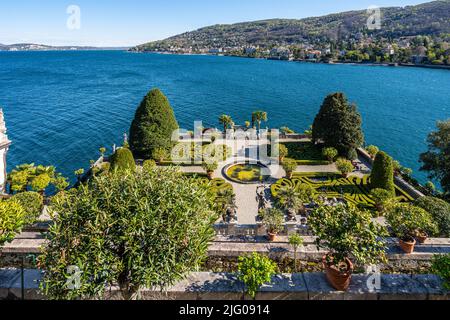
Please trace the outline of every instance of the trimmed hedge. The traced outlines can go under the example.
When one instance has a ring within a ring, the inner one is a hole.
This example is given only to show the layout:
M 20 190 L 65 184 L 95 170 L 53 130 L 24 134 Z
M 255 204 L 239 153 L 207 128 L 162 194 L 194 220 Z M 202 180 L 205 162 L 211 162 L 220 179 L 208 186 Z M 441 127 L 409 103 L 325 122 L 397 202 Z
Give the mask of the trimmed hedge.
M 288 186 L 297 188 L 302 184 L 307 184 L 313 187 L 318 195 L 324 194 L 328 198 L 341 198 L 341 190 L 344 194 L 344 199 L 349 203 L 364 208 L 371 209 L 375 209 L 375 203 L 370 194 L 370 176 L 365 176 L 362 178 L 351 176 L 347 178 L 343 178 L 335 174 L 329 174 L 328 176 L 321 174 L 315 175 L 312 173 L 304 175 L 297 175 L 292 179 L 282 179 L 271 186 L 272 196 L 277 197 L 279 188 Z M 396 191 L 398 200 L 404 202 L 410 202 L 414 200 L 402 190 L 396 187 Z

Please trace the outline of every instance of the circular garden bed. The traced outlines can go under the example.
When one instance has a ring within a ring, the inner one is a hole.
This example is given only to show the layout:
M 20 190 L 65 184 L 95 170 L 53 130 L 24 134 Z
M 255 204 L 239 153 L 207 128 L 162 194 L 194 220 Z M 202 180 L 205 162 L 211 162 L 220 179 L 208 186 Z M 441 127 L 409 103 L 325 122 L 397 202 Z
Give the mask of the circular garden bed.
M 223 169 L 223 173 L 225 177 L 234 182 L 244 184 L 250 184 L 259 183 L 263 182 L 269 178 L 271 174 L 270 169 L 266 166 L 260 163 L 255 164 L 243 163 L 236 164 L 232 164 L 227 166 Z

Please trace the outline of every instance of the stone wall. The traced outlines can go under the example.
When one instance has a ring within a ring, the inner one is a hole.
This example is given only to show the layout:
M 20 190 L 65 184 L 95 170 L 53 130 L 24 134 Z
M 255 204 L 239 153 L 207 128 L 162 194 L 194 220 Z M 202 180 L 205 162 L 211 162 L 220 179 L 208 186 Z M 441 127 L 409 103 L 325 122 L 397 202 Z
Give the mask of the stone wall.
M 256 300 L 449 300 L 448 291 L 443 290 L 441 279 L 433 275 L 380 275 L 378 279 L 374 281 L 374 275 L 366 274 L 353 276 L 351 286 L 347 292 L 337 292 L 330 287 L 323 273 L 298 273 L 296 274 L 281 274 L 274 276 L 271 283 L 262 287 L 256 296 Z M 167 290 L 166 294 L 146 289 L 141 292 L 141 299 L 146 300 L 240 300 L 244 298 L 250 300 L 248 296 L 243 296 L 244 287 L 234 274 L 226 273 L 206 273 L 194 273 Z M 8 269 L 0 269 L 0 299 L 20 299 L 22 295 L 20 270 Z M 24 298 L 30 300 L 36 300 L 47 299 L 39 292 L 38 285 L 41 274 L 35 270 L 24 270 Z M 117 288 L 111 288 L 105 298 L 111 300 L 121 299 Z

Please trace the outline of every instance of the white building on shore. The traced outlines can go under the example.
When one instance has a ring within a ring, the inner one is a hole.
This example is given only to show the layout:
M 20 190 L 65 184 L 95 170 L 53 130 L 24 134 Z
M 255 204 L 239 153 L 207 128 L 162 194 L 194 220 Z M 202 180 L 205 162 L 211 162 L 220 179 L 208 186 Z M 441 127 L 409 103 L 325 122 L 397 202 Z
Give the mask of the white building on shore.
M 11 144 L 11 142 L 6 134 L 7 128 L 6 130 L 6 125 L 4 119 L 3 111 L 0 107 L 0 193 L 4 193 L 5 191 L 7 175 L 7 153 Z

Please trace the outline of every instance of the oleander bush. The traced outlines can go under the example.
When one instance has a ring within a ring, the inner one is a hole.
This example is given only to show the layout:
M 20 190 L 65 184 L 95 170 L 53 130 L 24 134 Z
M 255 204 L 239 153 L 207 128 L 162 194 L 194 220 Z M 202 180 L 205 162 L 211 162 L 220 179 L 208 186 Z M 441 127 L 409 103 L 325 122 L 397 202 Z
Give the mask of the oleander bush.
M 13 196 L 10 201 L 15 201 L 22 206 L 25 211 L 24 222 L 27 225 L 35 223 L 37 219 L 38 219 L 42 212 L 43 206 L 43 200 L 44 200 L 42 195 L 36 192 L 22 192 L 24 193 L 19 193 Z
M 434 221 L 438 224 L 439 232 L 440 236 L 450 238 L 450 204 L 443 200 L 437 198 L 429 197 L 424 197 L 417 199 L 414 203 L 414 205 L 423 209 L 430 213 Z
M 0 201 L 0 246 L 2 246 L 6 243 L 12 241 L 15 237 L 18 234 L 25 223 L 25 217 L 27 213 L 24 209 L 18 202 L 13 200 L 7 201 Z

